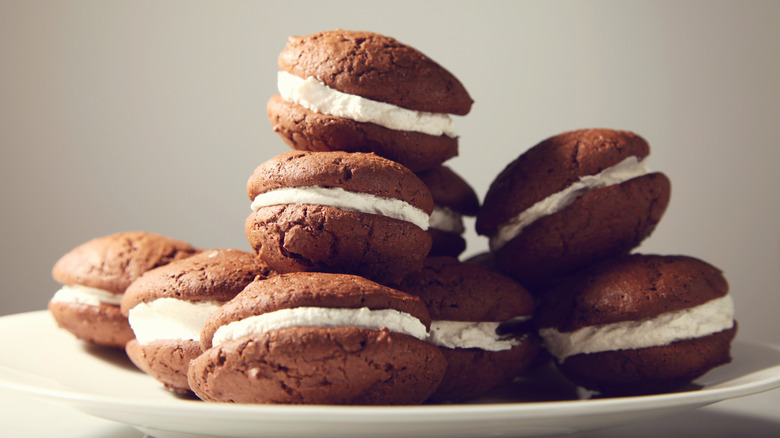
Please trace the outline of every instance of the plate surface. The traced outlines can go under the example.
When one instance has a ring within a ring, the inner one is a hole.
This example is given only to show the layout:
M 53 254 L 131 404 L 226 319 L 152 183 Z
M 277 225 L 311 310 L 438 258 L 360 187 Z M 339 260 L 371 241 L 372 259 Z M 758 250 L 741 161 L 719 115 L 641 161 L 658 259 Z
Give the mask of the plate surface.
M 382 407 L 235 405 L 208 403 L 176 397 L 151 378 L 136 369 L 122 352 L 89 346 L 57 327 L 47 310 L 0 317 L 0 344 L 5 346 L 0 362 L 0 389 L 16 391 L 67 404 L 87 414 L 128 424 L 145 433 L 158 437 L 226 436 L 231 437 L 305 437 L 412 436 L 441 437 L 538 436 L 593 430 L 689 410 L 727 399 L 749 395 L 780 387 L 780 347 L 736 341 L 732 349 L 733 362 L 708 373 L 685 390 L 674 393 L 637 397 L 579 399 L 576 389 L 545 367 L 526 380 L 508 385 L 490 396 L 468 404 Z

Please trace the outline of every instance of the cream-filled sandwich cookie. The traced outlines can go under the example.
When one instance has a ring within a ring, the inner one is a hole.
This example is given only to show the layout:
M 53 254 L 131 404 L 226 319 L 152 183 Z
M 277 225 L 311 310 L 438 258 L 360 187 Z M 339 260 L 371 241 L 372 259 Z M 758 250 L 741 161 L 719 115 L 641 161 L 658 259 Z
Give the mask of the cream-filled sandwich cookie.
M 279 272 L 313 271 L 346 273 L 364 276 L 383 283 L 399 282 L 407 272 L 419 269 L 431 246 L 431 238 L 426 232 L 433 207 L 430 191 L 418 177 L 401 165 L 373 154 L 337 152 L 315 152 L 292 151 L 278 155 L 257 167 L 246 184 L 253 211 L 246 221 L 246 233 L 249 243 L 264 261 Z
M 290 37 L 278 60 L 279 70 L 277 84 L 279 93 L 271 98 L 267 105 L 268 116 L 274 129 L 291 147 L 301 150 L 321 151 L 340 150 L 351 152 L 372 152 L 402 164 L 415 172 L 431 168 L 458 154 L 457 134 L 451 115 L 464 115 L 469 112 L 473 101 L 461 83 L 451 73 L 417 50 L 389 37 L 369 32 L 333 30 L 300 37 Z
M 233 298 L 248 284 L 258 278 L 264 278 L 275 273 L 252 253 L 235 249 L 213 249 L 147 272 L 129 286 L 122 301 L 122 311 L 127 317 L 135 336 L 126 346 L 127 354 L 136 366 L 159 381 L 168 389 L 177 393 L 185 394 L 190 391 L 187 380 L 187 371 L 190 361 L 202 353 L 200 346 L 200 333 L 207 318 L 223 304 Z
M 459 256 L 466 248 L 464 217 L 473 217 L 477 215 L 480 207 L 478 196 L 474 190 L 462 177 L 446 166 L 439 166 L 432 169 L 417 173 L 417 175 L 430 189 L 434 203 L 434 208 L 430 217 L 428 231 L 432 238 L 432 246 L 428 257 L 439 256 Z
M 728 285 L 720 270 L 701 260 L 692 257 L 633 254 L 614 258 L 590 267 L 544 295 L 539 304 L 536 321 L 545 347 L 555 359 L 559 369 L 574 382 L 586 388 L 606 394 L 638 394 L 662 392 L 681 388 L 713 368 L 730 361 L 730 345 L 736 331 L 733 300 L 728 291 Z
M 442 379 L 447 362 L 436 347 L 426 341 L 431 320 L 426 308 L 418 298 L 354 275 L 305 272 L 284 274 L 254 282 L 209 318 L 200 336 L 204 353 L 191 363 L 188 382 L 196 394 L 205 401 L 249 403 L 311 404 L 418 404 L 427 399 Z
M 530 293 L 513 279 L 473 263 L 460 262 L 450 257 L 432 257 L 427 259 L 422 270 L 409 275 L 397 288 L 420 298 L 427 306 L 432 318 L 429 341 L 438 347 L 447 359 L 448 366 L 443 380 L 428 402 L 455 402 L 475 398 L 525 373 L 536 357 L 539 347 L 539 341 L 531 322 L 534 310 L 534 301 Z
M 648 143 L 641 137 L 631 132 L 603 129 L 589 129 L 568 132 L 546 139 L 522 154 L 499 174 L 489 188 L 476 222 L 476 231 L 490 238 L 490 247 L 499 268 L 535 292 L 551 287 L 564 276 L 597 261 L 629 252 L 652 233 L 667 207 L 670 194 L 670 182 L 663 173 L 649 171 L 644 161 L 650 152 Z
M 120 310 L 120 303 L 127 287 L 146 271 L 195 254 L 199 251 L 187 243 L 157 234 L 145 232 L 121 232 L 96 238 L 77 246 L 59 259 L 53 267 L 52 277 L 63 285 L 48 302 L 48 309 L 59 326 L 69 331 L 79 338 L 94 344 L 122 349 L 134 336 L 126 318 Z

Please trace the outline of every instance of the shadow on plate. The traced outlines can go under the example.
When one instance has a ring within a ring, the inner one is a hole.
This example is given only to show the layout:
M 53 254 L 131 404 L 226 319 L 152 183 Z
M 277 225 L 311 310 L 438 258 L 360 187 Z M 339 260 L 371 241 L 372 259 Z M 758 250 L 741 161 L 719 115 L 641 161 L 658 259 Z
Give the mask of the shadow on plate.
M 117 367 L 142 373 L 142 371 L 135 366 L 127 356 L 124 350 L 120 349 L 105 347 L 85 342 L 83 341 L 82 346 L 83 351 L 93 357 Z
M 578 392 L 578 387 L 560 374 L 552 363 L 546 363 L 540 365 L 527 374 L 509 383 L 503 385 L 491 391 L 478 399 L 465 402 L 478 404 L 491 403 L 514 403 L 576 400 L 581 398 Z

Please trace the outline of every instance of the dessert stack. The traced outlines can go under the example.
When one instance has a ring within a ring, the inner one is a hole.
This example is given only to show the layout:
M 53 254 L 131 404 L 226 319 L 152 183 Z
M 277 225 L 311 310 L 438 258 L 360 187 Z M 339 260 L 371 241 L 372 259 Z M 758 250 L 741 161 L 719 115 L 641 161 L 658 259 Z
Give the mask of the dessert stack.
M 605 394 L 641 394 L 679 389 L 710 369 L 729 361 L 729 347 L 736 331 L 727 283 L 719 270 L 693 257 L 630 254 L 656 228 L 670 200 L 670 179 L 646 168 L 649 143 L 633 132 L 604 129 L 578 130 L 556 135 L 525 151 L 495 178 L 481 205 L 476 191 L 445 162 L 458 155 L 459 139 L 452 116 L 467 116 L 474 100 L 455 76 L 421 52 L 390 37 L 369 32 L 334 30 L 289 39 L 278 59 L 278 92 L 266 106 L 271 126 L 289 148 L 256 167 L 246 186 L 251 211 L 244 224 L 251 253 L 232 249 L 193 249 L 186 259 L 153 265 L 136 275 L 124 295 L 112 294 L 134 334 L 112 347 L 124 348 L 135 364 L 177 394 L 192 394 L 207 402 L 311 404 L 407 404 L 464 402 L 477 398 L 550 362 L 575 384 Z M 490 251 L 465 261 L 464 216 L 476 217 L 476 230 L 489 241 Z M 90 256 L 100 264 L 118 263 L 116 251 L 101 251 Z M 96 338 L 73 332 L 89 342 Z

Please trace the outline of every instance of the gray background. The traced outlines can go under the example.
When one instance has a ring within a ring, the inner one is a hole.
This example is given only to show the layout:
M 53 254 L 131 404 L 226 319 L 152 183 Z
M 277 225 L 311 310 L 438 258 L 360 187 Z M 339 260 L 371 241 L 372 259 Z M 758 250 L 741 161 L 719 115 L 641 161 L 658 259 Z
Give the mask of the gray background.
M 510 161 L 543 138 L 575 128 L 600 127 L 634 130 L 651 142 L 650 168 L 666 172 L 673 184 L 672 202 L 657 230 L 639 250 L 643 252 L 693 255 L 724 269 L 736 301 L 742 339 L 775 340 L 778 334 L 780 231 L 778 120 L 780 113 L 780 2 L 665 1 L 489 2 L 435 1 L 393 1 L 389 2 L 15 1 L 0 0 L 0 123 L 2 207 L 0 282 L 0 314 L 43 309 L 57 287 L 49 272 L 59 256 L 88 239 L 118 231 L 147 230 L 190 241 L 199 246 L 249 249 L 242 226 L 250 208 L 244 185 L 255 166 L 288 148 L 270 129 L 264 104 L 275 91 L 276 58 L 289 36 L 336 28 L 377 31 L 416 47 L 457 75 L 476 101 L 471 113 L 456 120 L 460 135 L 460 156 L 447 163 L 484 195 L 492 179 Z M 470 220 L 467 255 L 485 250 L 487 242 L 475 234 Z

